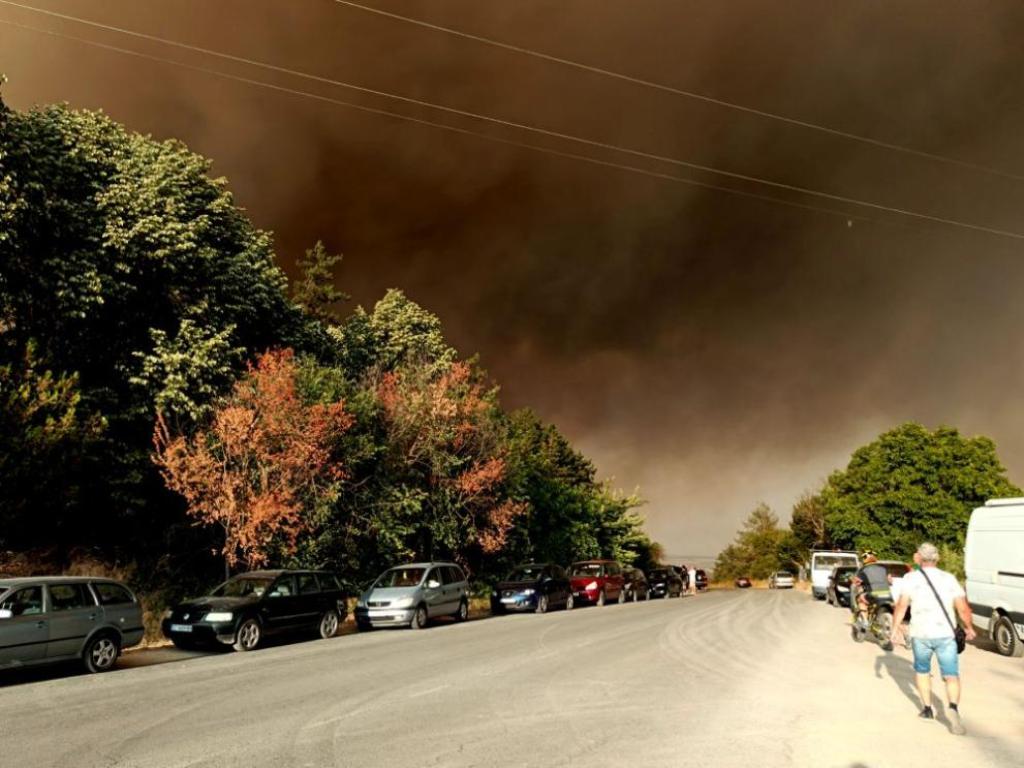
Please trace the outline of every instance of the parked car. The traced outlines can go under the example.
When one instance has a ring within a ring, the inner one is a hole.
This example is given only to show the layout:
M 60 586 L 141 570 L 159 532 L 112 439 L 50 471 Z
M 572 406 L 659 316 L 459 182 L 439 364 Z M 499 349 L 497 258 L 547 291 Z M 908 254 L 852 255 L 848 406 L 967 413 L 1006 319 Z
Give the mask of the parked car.
M 860 561 L 856 552 L 846 551 L 834 551 L 816 550 L 811 552 L 811 555 L 807 570 L 811 581 L 811 594 L 814 599 L 824 599 L 826 595 L 828 578 L 834 568 L 838 566 L 860 566 Z
M 696 589 L 698 591 L 706 591 L 708 588 L 708 579 L 706 571 L 702 569 L 696 569 L 695 575 Z
M 830 604 L 837 607 L 850 607 L 850 583 L 852 578 L 858 570 L 855 565 L 842 565 L 834 567 L 828 579 L 826 587 L 826 601 Z
M 356 623 L 360 630 L 392 626 L 408 626 L 414 629 L 423 629 L 430 620 L 440 616 L 451 616 L 460 622 L 468 619 L 469 603 L 469 586 L 467 576 L 457 564 L 446 562 L 424 562 L 406 564 L 389 569 L 380 575 L 358 599 L 356 609 Z
M 769 588 L 772 589 L 793 588 L 795 582 L 793 574 L 787 571 L 776 571 L 769 577 Z
M 735 586 L 738 588 L 748 588 L 752 587 L 752 581 L 747 577 L 740 577 L 735 580 Z
M 684 584 L 675 568 L 668 566 L 660 566 L 651 570 L 648 578 L 652 598 L 662 598 L 679 597 L 684 593 Z
M 0 669 L 61 662 L 79 659 L 89 672 L 102 672 L 113 668 L 122 649 L 141 643 L 144 633 L 141 608 L 135 596 L 123 583 L 107 579 L 83 577 L 0 578 Z
M 184 602 L 167 611 L 162 622 L 162 631 L 177 647 L 190 649 L 205 645 L 221 644 L 231 646 L 238 651 L 253 651 L 267 635 L 313 630 L 323 638 L 333 637 L 346 612 L 345 595 L 335 574 L 317 571 L 283 570 L 265 570 L 238 574 L 219 585 L 209 595 Z
M 649 599 L 650 593 L 649 581 L 643 571 L 638 568 L 627 567 L 623 569 L 624 583 L 624 598 L 619 602 L 628 601 L 636 601 Z
M 500 614 L 510 610 L 515 611 L 531 610 L 541 614 L 554 607 L 563 607 L 568 610 L 572 609 L 574 600 L 568 576 L 563 568 L 553 563 L 518 565 L 506 579 L 497 584 L 491 595 L 491 609 L 493 614 Z
M 1024 498 L 991 499 L 983 506 L 973 511 L 968 526 L 965 550 L 966 591 L 973 614 L 973 622 L 979 630 L 989 636 L 1000 654 L 1013 657 L 1024 656 Z
M 591 560 L 574 563 L 570 569 L 571 588 L 576 602 L 585 602 L 602 606 L 608 601 L 620 601 L 624 591 L 624 579 L 621 565 L 613 560 Z

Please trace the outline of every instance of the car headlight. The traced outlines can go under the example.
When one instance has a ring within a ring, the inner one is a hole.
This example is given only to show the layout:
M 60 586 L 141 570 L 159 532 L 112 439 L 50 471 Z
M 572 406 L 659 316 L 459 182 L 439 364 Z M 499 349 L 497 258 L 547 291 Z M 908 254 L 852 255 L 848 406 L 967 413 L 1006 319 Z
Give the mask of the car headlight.
M 595 581 L 593 581 L 588 584 L 585 586 L 586 591 L 592 591 L 597 589 L 599 584 Z
M 522 591 L 523 596 L 530 596 L 534 594 L 535 590 L 532 588 L 527 588 Z
M 204 620 L 210 622 L 227 622 L 233 619 L 233 612 L 216 611 L 209 612 L 205 615 Z
M 414 601 L 413 597 L 409 596 L 405 597 L 399 598 L 392 603 L 392 607 L 399 608 L 406 608 L 411 607 Z

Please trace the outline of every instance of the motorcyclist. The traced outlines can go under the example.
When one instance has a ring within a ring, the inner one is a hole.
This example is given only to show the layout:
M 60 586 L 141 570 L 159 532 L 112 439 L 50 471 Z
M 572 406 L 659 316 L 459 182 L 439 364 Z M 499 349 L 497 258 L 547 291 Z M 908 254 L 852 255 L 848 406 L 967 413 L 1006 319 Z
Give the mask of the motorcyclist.
M 858 570 L 851 582 L 856 591 L 857 619 L 866 626 L 869 604 L 869 599 L 876 601 L 890 598 L 890 581 L 887 569 L 877 562 L 878 558 L 874 551 L 868 549 L 861 554 L 862 567 Z

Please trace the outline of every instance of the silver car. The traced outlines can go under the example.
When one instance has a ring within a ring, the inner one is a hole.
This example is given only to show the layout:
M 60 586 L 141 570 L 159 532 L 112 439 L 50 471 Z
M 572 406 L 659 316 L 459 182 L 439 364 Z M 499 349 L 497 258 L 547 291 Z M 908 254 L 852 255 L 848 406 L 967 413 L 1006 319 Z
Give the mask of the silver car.
M 127 587 L 113 580 L 87 577 L 31 577 L 27 578 L 0 578 L 0 669 L 60 662 L 79 659 L 91 673 L 106 671 L 113 667 L 122 649 L 140 643 L 144 634 L 142 611 L 137 599 Z
M 382 573 L 358 599 L 355 614 L 357 626 L 360 630 L 389 626 L 409 626 L 417 630 L 425 627 L 429 620 L 441 616 L 451 616 L 462 622 L 468 617 L 469 587 L 465 574 L 457 564 L 444 562 L 413 563 L 392 568 Z

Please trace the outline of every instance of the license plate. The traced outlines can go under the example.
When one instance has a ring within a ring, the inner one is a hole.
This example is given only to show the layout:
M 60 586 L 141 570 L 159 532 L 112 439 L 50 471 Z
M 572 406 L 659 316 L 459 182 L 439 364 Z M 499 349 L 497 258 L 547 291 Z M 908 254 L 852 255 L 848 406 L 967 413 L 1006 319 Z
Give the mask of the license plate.
M 193 631 L 193 627 L 191 625 L 175 624 L 171 624 L 170 628 L 171 632 L 190 633 Z
M 518 601 L 515 597 L 504 597 L 500 599 L 503 604 L 512 604 Z

